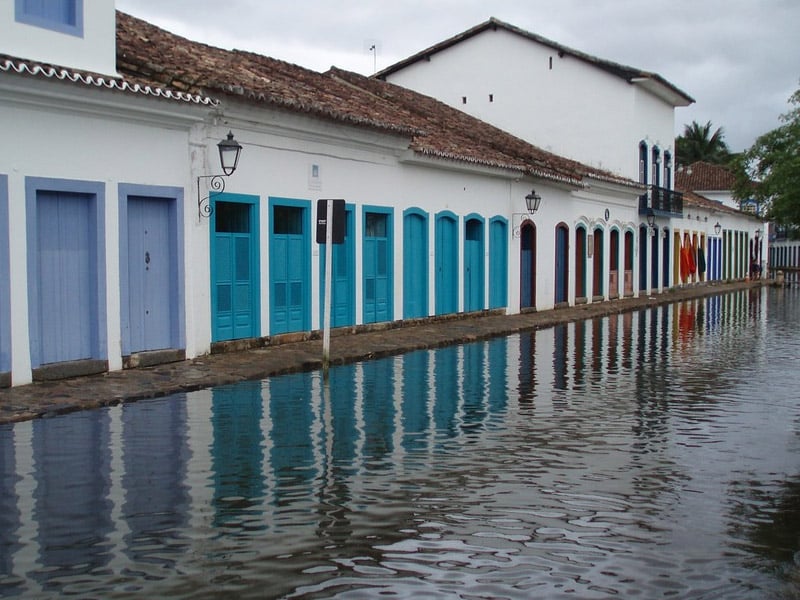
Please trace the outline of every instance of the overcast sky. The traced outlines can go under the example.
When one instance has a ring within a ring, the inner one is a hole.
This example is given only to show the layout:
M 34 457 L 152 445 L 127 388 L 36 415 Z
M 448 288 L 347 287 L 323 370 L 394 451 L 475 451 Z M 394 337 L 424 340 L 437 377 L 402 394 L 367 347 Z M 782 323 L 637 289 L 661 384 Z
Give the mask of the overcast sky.
M 676 110 L 676 135 L 686 123 L 711 121 L 714 127 L 723 127 L 728 145 L 734 152 L 748 148 L 759 135 L 780 125 L 779 115 L 788 111 L 788 97 L 800 87 L 800 0 L 374 0 L 367 2 L 352 0 L 116 0 L 117 8 L 183 36 L 219 47 L 249 50 L 323 72 L 333 66 L 368 75 L 493 17 L 577 50 L 661 75 L 696 100 L 693 106 Z

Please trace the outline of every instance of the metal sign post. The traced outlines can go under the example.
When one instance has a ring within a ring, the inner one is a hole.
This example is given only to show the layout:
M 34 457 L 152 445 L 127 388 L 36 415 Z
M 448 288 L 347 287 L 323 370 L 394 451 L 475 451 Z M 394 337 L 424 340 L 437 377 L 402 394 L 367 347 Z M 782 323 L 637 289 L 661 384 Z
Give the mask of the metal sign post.
M 330 326 L 332 291 L 332 282 L 333 244 L 340 244 L 344 242 L 346 221 L 344 200 L 326 199 L 328 200 L 318 200 L 317 213 L 317 243 L 325 243 L 325 266 L 323 312 L 323 354 L 322 358 L 323 378 L 327 381 L 330 362 Z

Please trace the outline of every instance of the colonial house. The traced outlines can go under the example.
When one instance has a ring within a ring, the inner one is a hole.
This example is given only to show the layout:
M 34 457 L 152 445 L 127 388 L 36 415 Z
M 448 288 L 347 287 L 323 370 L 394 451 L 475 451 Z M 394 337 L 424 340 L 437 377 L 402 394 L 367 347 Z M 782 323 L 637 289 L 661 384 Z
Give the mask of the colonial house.
M 712 261 L 707 279 L 735 279 L 756 274 L 752 266 L 757 265 L 760 274 L 766 254 L 764 248 L 769 235 L 769 226 L 759 216 L 760 212 L 753 203 L 742 206 L 732 193 L 736 177 L 728 167 L 697 160 L 690 165 L 679 167 L 676 173 L 675 186 L 684 195 L 684 217 L 687 223 L 698 221 L 713 223 L 714 235 L 708 239 L 709 253 L 720 257 L 721 261 Z
M 306 336 L 322 327 L 322 293 L 326 254 L 313 237 L 317 200 L 344 199 L 344 239 L 332 252 L 333 327 L 352 328 L 468 312 L 539 310 L 662 289 L 670 284 L 671 258 L 665 251 L 662 263 L 646 258 L 655 230 L 644 223 L 639 204 L 648 189 L 629 175 L 547 150 L 421 93 L 335 68 L 324 74 L 248 52 L 223 50 L 182 38 L 113 8 L 113 1 L 64 0 L 54 12 L 21 1 L 0 10 L 0 71 L 0 123 L 11 143 L 0 148 L 0 385 L 19 385 L 35 380 L 121 369 Z M 236 165 L 219 164 L 219 148 L 242 149 Z
M 492 17 L 487 21 L 421 51 L 379 72 L 376 77 L 432 96 L 549 150 L 608 170 L 646 185 L 646 193 L 639 198 L 637 224 L 638 291 L 659 291 L 675 285 L 746 274 L 747 254 L 741 248 L 755 243 L 754 234 L 759 225 L 746 218 L 735 220 L 730 212 L 720 234 L 715 231 L 714 211 L 704 213 L 701 200 L 690 220 L 680 192 L 675 191 L 674 154 L 675 109 L 691 104 L 693 99 L 660 75 L 586 54 Z M 615 225 L 602 217 L 609 213 L 599 202 L 588 215 L 563 215 L 569 227 L 568 243 L 579 252 L 585 235 L 582 228 L 587 221 L 595 244 L 606 232 L 612 239 L 604 249 L 609 265 L 595 265 L 595 270 L 616 271 L 618 246 L 613 239 Z M 710 257 L 707 272 L 681 273 L 680 256 L 687 251 Z M 685 188 L 707 196 L 705 189 Z M 726 270 L 722 264 L 738 265 Z

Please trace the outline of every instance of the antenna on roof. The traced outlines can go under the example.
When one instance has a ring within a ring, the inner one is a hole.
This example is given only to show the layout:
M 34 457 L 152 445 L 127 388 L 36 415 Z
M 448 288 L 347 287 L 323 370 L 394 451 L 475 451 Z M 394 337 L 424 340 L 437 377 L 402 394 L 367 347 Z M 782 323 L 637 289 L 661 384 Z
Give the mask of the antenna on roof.
M 371 39 L 369 40 L 365 40 L 364 44 L 364 48 L 366 52 L 372 53 L 373 57 L 373 74 L 377 72 L 377 55 L 380 49 L 380 42 L 377 40 Z

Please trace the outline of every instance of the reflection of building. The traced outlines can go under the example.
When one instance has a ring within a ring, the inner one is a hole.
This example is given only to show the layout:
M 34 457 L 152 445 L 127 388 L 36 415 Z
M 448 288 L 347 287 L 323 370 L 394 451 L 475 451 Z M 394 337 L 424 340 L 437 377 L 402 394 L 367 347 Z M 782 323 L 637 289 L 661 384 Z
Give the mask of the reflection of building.
M 492 28 L 521 56 L 536 52 L 546 76 L 561 83 L 551 89 L 591 107 L 544 114 L 550 124 L 589 115 L 580 127 L 560 127 L 564 144 L 546 134 L 512 135 L 427 95 L 334 68 L 323 74 L 250 53 L 217 49 L 176 36 L 114 9 L 112 0 L 63 2 L 76 10 L 53 16 L 34 3 L 18 2 L 1 16 L 4 35 L 0 41 L 0 125 L 15 144 L 0 151 L 0 386 L 175 360 L 229 348 L 262 344 L 279 335 L 303 336 L 321 327 L 323 260 L 311 231 L 318 198 L 345 198 L 345 242 L 334 250 L 332 322 L 340 327 L 492 309 L 514 312 L 660 291 L 676 284 L 675 251 L 685 229 L 703 244 L 715 222 L 683 220 L 672 184 L 672 112 L 692 99 L 659 76 L 592 58 L 496 22 L 469 42 L 491 41 Z M 231 130 L 245 149 L 225 192 L 216 194 L 217 144 Z M 505 90 L 482 95 L 493 111 L 510 99 Z M 543 199 L 535 216 L 525 206 L 525 197 Z M 503 47 L 488 50 L 512 66 Z M 724 229 L 748 237 L 727 221 Z M 590 85 L 594 94 L 573 93 Z M 464 40 L 446 51 L 469 47 Z

